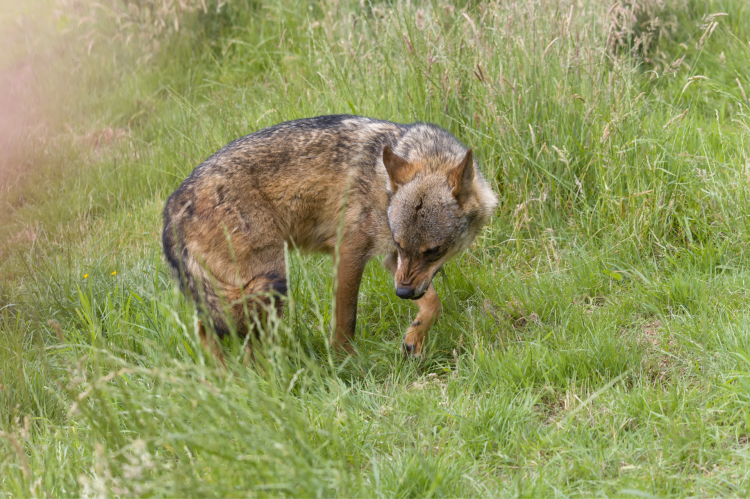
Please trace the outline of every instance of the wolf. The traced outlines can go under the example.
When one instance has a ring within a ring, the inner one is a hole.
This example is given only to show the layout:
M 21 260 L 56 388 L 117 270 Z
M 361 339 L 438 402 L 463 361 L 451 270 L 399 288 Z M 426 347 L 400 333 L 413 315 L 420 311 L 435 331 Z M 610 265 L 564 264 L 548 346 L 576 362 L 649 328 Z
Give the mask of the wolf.
M 373 257 L 384 254 L 383 265 L 394 275 L 395 293 L 399 298 L 414 300 L 419 310 L 402 340 L 405 353 L 420 357 L 430 328 L 440 316 L 441 303 L 431 280 L 447 261 L 469 247 L 495 209 L 498 200 L 480 171 L 471 151 L 446 130 L 429 123 L 402 124 L 351 115 L 329 115 L 284 122 L 232 141 L 195 168 L 167 200 L 164 210 L 163 251 L 183 292 L 204 306 L 205 314 L 220 338 L 233 328 L 243 336 L 256 328 L 258 313 L 275 306 L 280 314 L 282 303 L 278 296 L 287 294 L 285 246 L 333 255 L 336 268 L 335 306 L 330 344 L 343 353 L 353 353 L 358 293 L 365 264 Z M 201 339 L 206 343 L 205 328 L 200 324 Z

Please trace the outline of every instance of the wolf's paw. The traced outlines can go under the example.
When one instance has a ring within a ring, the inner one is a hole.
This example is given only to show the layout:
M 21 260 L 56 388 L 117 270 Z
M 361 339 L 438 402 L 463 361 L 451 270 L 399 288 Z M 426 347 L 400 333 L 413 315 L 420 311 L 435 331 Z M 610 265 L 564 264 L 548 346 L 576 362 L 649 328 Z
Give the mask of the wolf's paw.
M 334 354 L 340 357 L 352 356 L 356 355 L 356 351 L 354 347 L 349 340 L 345 341 L 337 342 L 334 341 L 332 345 Z
M 426 333 L 421 320 L 415 320 L 407 331 L 402 344 L 404 354 L 413 358 L 420 358 L 421 356 L 423 343 L 426 337 Z

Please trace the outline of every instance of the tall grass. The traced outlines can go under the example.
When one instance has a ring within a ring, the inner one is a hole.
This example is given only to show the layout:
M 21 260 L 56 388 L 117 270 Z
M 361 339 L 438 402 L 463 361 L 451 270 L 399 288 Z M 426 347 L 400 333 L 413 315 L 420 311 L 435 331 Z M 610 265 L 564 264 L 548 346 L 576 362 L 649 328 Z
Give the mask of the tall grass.
M 58 64 L 39 72 L 38 89 L 69 73 L 74 83 L 62 101 L 50 103 L 51 126 L 40 145 L 20 150 L 28 169 L 4 186 L 0 295 L 0 489 L 4 495 L 385 496 L 747 495 L 750 318 L 746 297 L 749 190 L 748 119 L 750 9 L 739 1 L 618 3 L 503 0 L 454 6 L 446 3 L 402 4 L 339 1 L 283 4 L 176 2 L 104 3 L 89 12 L 83 3 L 68 3 L 56 42 L 68 48 Z M 195 310 L 175 291 L 159 250 L 160 212 L 166 197 L 197 164 L 228 141 L 279 121 L 342 111 L 404 122 L 435 121 L 473 147 L 501 202 L 496 215 L 473 249 L 449 265 L 435 281 L 445 308 L 421 363 L 403 360 L 397 348 L 415 310 L 394 295 L 390 276 L 374 262 L 366 270 L 360 297 L 357 356 L 342 362 L 328 352 L 331 288 L 329 260 L 290 252 L 290 294 L 284 319 L 271 321 L 255 365 L 245 367 L 240 338 L 226 341 L 230 369 L 219 369 L 197 341 Z

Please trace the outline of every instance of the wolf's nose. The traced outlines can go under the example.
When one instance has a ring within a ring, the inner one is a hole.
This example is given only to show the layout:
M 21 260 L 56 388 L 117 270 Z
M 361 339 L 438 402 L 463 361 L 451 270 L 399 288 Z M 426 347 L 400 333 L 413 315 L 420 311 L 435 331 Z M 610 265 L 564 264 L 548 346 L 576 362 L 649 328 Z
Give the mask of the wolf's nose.
M 404 287 L 399 286 L 396 290 L 396 294 L 399 298 L 406 299 L 412 298 L 414 295 L 414 288 Z
M 405 340 L 402 344 L 403 348 L 405 353 L 413 355 L 414 349 L 414 344 L 406 343 Z

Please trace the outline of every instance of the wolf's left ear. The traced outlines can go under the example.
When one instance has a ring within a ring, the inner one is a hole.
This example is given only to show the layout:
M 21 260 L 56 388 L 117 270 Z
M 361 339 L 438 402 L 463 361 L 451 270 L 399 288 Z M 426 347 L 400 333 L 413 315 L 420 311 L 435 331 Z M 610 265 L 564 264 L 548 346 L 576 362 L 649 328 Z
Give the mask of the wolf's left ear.
M 472 149 L 468 149 L 465 157 L 461 163 L 453 170 L 448 175 L 449 184 L 451 185 L 453 194 L 459 203 L 462 204 L 467 200 L 471 193 L 472 183 L 474 176 L 473 154 Z

